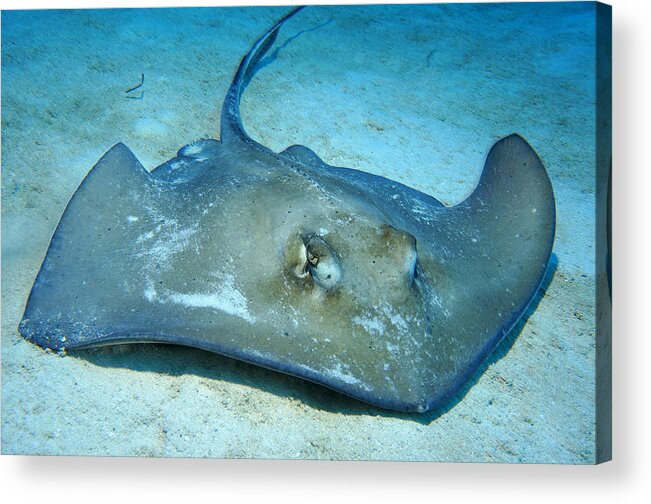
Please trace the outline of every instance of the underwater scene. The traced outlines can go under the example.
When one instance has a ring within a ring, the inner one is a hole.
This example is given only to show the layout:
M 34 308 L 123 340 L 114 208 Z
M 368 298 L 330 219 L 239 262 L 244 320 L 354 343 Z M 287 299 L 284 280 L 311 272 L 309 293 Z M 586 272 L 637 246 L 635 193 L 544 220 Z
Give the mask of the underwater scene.
M 2 454 L 591 464 L 597 462 L 596 270 L 597 126 L 596 6 L 595 2 L 336 6 L 205 8 L 2 11 Z

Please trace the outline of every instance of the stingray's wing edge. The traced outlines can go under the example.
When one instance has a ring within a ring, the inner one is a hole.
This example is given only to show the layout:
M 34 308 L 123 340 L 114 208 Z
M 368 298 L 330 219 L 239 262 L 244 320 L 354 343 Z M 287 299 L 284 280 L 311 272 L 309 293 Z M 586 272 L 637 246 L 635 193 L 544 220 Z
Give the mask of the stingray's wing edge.
M 556 213 L 554 191 L 548 174 L 538 154 L 519 134 L 513 134 L 496 142 L 489 152 L 477 187 L 469 197 L 459 204 L 445 209 L 441 216 L 454 227 L 454 246 L 458 247 L 447 265 L 453 285 L 468 285 L 469 278 L 474 280 L 474 290 L 467 296 L 459 291 L 454 293 L 457 298 L 465 300 L 457 307 L 458 313 L 483 313 L 483 317 L 464 317 L 465 348 L 473 350 L 457 357 L 454 376 L 446 386 L 430 393 L 425 410 L 437 408 L 444 404 L 460 390 L 523 316 L 534 299 L 544 279 L 550 262 L 555 235 Z
M 104 283 L 98 281 L 97 273 L 113 272 L 112 281 L 119 282 L 121 273 L 125 277 L 129 272 L 122 271 L 130 261 L 124 259 L 126 252 L 121 246 L 127 226 L 140 224 L 128 222 L 126 217 L 147 205 L 154 205 L 162 190 L 171 185 L 154 179 L 130 150 L 119 142 L 104 154 L 83 180 L 69 201 L 53 234 L 44 259 L 29 296 L 19 331 L 25 338 L 45 348 L 60 350 L 75 344 L 77 338 L 82 338 L 94 333 L 103 334 L 108 330 L 99 322 L 92 324 L 86 301 L 93 297 L 95 306 L 102 304 L 98 297 L 113 286 L 104 274 Z M 85 320 L 84 327 L 76 327 L 71 332 L 70 321 Z

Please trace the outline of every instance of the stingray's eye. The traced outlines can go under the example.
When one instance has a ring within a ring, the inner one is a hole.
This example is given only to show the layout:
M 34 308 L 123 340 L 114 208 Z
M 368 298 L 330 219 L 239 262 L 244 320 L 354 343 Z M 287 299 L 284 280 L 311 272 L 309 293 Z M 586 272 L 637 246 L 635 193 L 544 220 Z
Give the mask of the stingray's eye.
M 404 275 L 406 272 L 407 278 L 412 280 L 417 276 L 417 257 L 416 238 L 410 233 L 397 229 L 392 226 L 385 224 L 379 228 L 380 239 L 384 246 L 387 254 L 396 266 L 396 274 Z
M 304 268 L 306 272 L 310 274 L 316 284 L 326 289 L 330 289 L 336 286 L 342 278 L 342 268 L 337 254 L 323 238 L 315 235 L 309 238 L 305 245 L 305 252 L 306 260 Z

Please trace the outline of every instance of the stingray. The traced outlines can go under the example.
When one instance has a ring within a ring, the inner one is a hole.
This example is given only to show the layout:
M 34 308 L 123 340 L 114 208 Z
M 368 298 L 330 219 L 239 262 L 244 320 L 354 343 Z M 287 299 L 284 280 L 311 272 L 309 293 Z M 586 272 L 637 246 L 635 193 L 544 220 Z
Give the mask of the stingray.
M 70 200 L 58 224 L 30 294 L 19 331 L 27 340 L 56 351 L 113 344 L 148 342 L 186 345 L 218 353 L 315 382 L 357 399 L 386 409 L 423 412 L 442 405 L 458 392 L 524 313 L 540 286 L 550 258 L 555 229 L 555 204 L 551 182 L 537 154 L 517 133 L 498 141 L 489 151 L 478 186 L 463 202 L 448 207 L 430 196 L 392 180 L 352 169 L 327 165 L 309 148 L 295 144 L 278 154 L 251 139 L 241 123 L 239 106 L 242 92 L 283 25 L 298 9 L 285 15 L 258 40 L 243 59 L 226 94 L 221 114 L 220 139 L 202 139 L 179 149 L 177 156 L 149 172 L 121 142 L 108 150 L 88 174 Z

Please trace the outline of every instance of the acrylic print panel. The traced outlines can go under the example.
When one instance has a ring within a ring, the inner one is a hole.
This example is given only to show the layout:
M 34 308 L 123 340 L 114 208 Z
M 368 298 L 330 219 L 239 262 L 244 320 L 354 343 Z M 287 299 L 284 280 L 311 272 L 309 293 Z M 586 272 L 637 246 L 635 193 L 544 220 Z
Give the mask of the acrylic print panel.
M 2 451 L 15 454 L 120 455 L 202 457 L 592 463 L 609 459 L 609 285 L 606 223 L 607 175 L 610 160 L 609 41 L 610 9 L 593 3 L 513 4 L 311 7 L 297 12 L 275 31 L 274 24 L 289 12 L 286 7 L 2 12 L 3 141 L 2 266 Z

